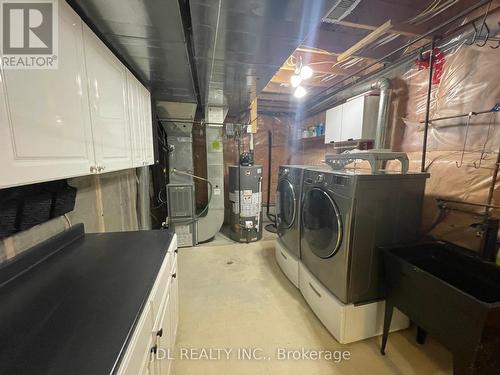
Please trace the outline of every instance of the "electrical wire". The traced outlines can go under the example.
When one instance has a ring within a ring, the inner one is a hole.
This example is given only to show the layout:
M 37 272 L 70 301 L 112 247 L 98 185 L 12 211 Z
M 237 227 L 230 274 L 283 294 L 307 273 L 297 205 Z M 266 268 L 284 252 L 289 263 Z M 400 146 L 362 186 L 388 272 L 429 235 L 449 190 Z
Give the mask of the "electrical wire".
M 166 187 L 166 185 L 160 189 L 158 193 L 157 199 L 160 204 L 151 208 L 152 209 L 157 209 L 161 207 L 167 203 L 167 201 L 162 199 L 161 198 L 161 193 Z
M 404 22 L 415 25 L 418 25 L 426 22 L 433 18 L 447 9 L 452 6 L 459 2 L 459 0 L 448 0 L 444 2 L 441 0 L 436 0 L 429 5 L 426 9 L 417 15 L 412 18 Z

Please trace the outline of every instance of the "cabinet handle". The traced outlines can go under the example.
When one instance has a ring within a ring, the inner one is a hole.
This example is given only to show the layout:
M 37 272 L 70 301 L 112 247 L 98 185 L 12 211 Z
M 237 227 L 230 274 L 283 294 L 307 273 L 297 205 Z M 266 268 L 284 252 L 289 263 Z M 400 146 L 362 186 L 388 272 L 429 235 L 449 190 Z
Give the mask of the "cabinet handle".
M 177 275 L 175 274 L 177 273 L 173 273 L 172 276 L 172 278 L 176 278 Z
M 178 253 L 178 249 L 175 249 L 174 252 L 175 253 L 177 254 Z
M 163 329 L 161 328 L 162 329 L 158 330 L 156 334 L 158 337 L 162 337 L 163 333 Z
M 316 295 L 320 298 L 322 297 L 320 293 L 315 289 L 311 283 L 309 283 L 310 288 L 311 288 Z
M 102 172 L 105 168 L 104 166 L 99 166 L 101 165 L 97 166 L 97 170 L 98 172 Z
M 90 166 L 90 171 L 91 173 L 95 173 L 97 170 L 95 166 Z
M 158 349 L 158 345 L 155 344 L 152 348 L 151 346 L 150 352 L 154 354 L 156 354 Z

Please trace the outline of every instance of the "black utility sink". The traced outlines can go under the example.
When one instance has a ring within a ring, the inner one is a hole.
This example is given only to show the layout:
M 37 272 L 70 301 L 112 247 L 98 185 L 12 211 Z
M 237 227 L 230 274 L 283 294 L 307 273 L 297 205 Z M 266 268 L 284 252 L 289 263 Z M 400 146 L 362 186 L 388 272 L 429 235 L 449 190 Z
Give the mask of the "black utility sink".
M 386 291 L 386 309 L 381 353 L 385 355 L 385 350 L 393 308 L 396 307 L 408 316 L 418 327 L 417 339 L 420 343 L 424 342 L 427 333 L 434 337 L 454 354 L 454 374 L 500 374 L 500 267 L 481 259 L 472 251 L 444 242 L 431 242 L 416 245 L 381 248 L 384 270 L 384 280 Z

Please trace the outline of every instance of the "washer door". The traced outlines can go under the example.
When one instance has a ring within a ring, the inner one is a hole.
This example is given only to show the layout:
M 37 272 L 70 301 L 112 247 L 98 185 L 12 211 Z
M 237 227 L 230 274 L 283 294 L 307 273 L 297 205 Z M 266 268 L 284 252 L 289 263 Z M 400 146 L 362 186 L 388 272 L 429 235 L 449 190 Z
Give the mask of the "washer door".
M 339 250 L 342 239 L 342 220 L 337 206 L 329 194 L 320 188 L 313 188 L 306 193 L 304 198 L 302 216 L 303 234 L 303 238 L 307 243 L 311 251 L 317 256 L 321 258 L 328 258 L 333 256 Z
M 296 211 L 296 195 L 295 190 L 292 184 L 286 179 L 281 179 L 278 185 L 276 201 L 277 205 L 277 217 L 276 217 L 279 230 L 280 229 L 287 229 L 291 227 L 295 221 Z

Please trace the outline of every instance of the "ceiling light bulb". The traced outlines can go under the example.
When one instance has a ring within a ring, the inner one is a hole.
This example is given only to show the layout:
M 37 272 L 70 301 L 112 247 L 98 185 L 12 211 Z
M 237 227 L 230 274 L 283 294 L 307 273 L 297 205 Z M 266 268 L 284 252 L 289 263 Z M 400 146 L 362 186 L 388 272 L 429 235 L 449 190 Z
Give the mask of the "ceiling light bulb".
M 307 91 L 302 86 L 298 86 L 295 90 L 294 93 L 294 97 L 296 98 L 300 98 L 304 97 L 307 93 Z
M 300 73 L 300 77 L 304 80 L 311 78 L 313 74 L 313 69 L 308 66 L 303 66 L 301 69 Z
M 296 87 L 299 86 L 302 81 L 302 80 L 301 76 L 297 75 L 292 75 L 290 80 L 291 82 L 292 87 Z

